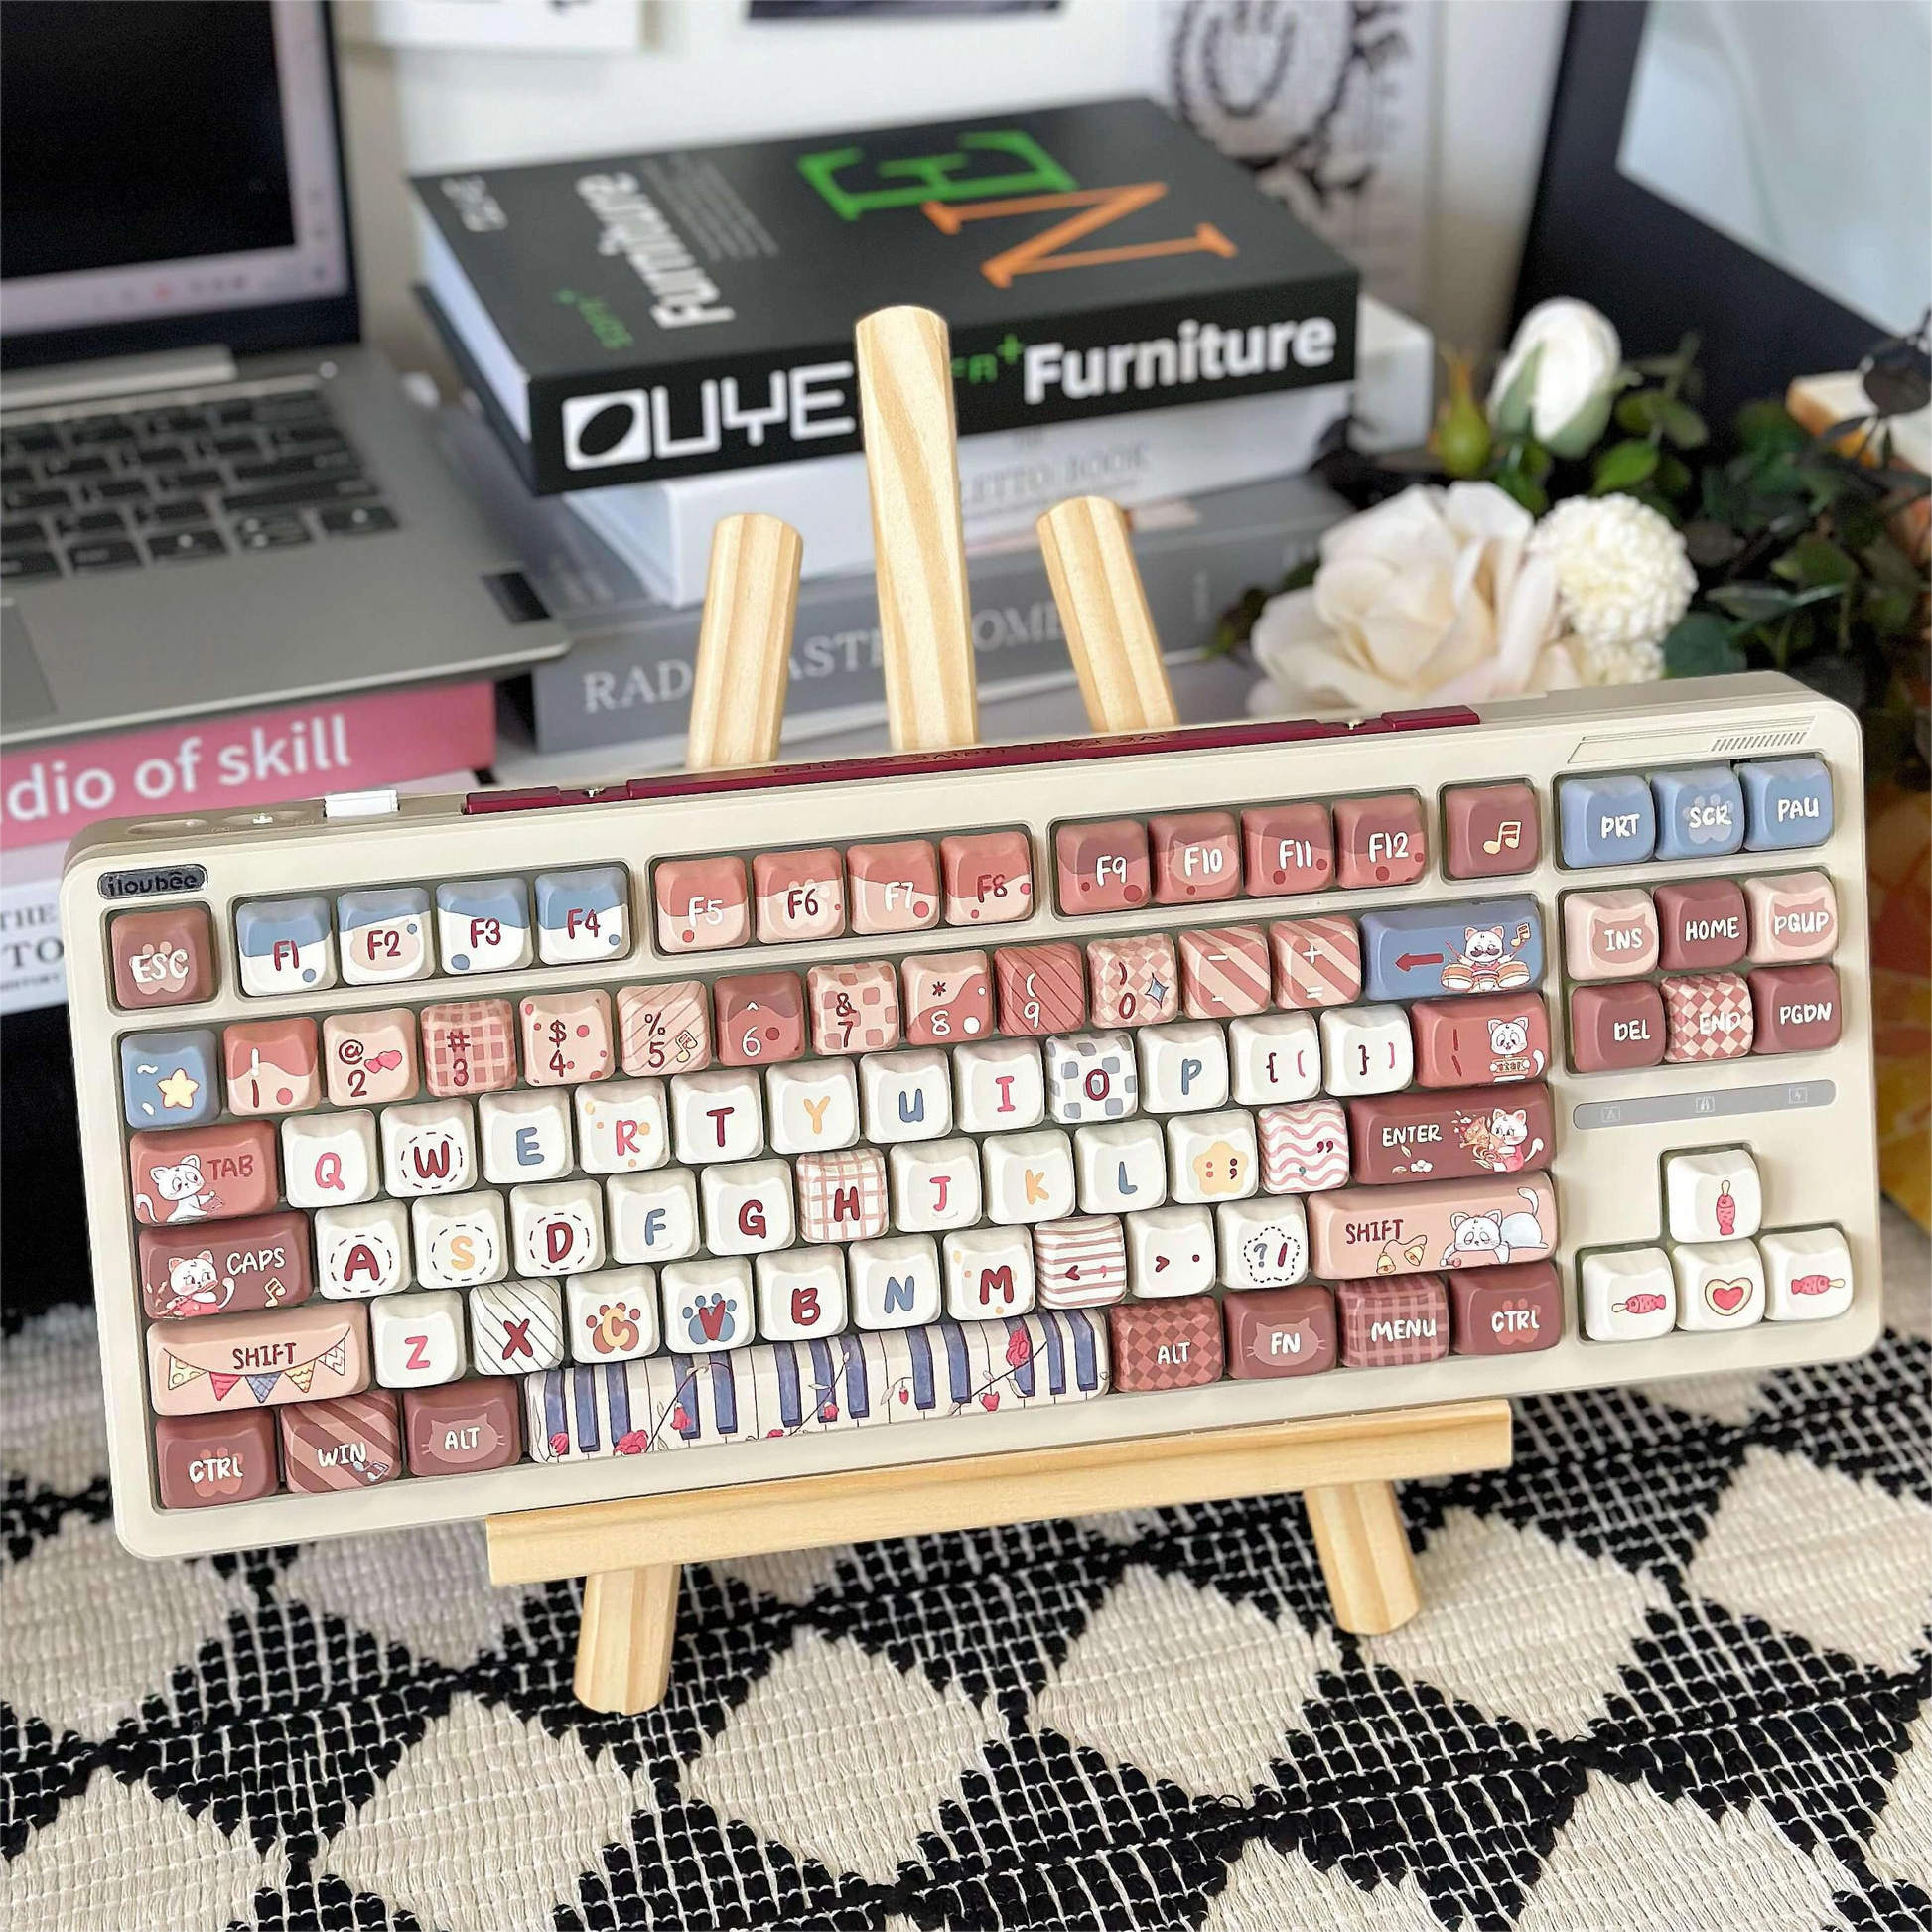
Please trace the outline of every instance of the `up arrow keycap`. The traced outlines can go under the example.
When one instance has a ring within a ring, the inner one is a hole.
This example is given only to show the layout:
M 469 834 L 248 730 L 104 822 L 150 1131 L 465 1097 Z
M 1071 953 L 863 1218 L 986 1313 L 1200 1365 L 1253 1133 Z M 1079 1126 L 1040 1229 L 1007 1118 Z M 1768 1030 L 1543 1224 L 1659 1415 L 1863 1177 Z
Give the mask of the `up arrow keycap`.
M 1544 970 L 1542 923 L 1536 902 L 1526 896 L 1366 913 L 1360 921 L 1365 995 L 1372 1001 L 1412 1000 L 1457 994 L 1507 992 L 1540 983 Z

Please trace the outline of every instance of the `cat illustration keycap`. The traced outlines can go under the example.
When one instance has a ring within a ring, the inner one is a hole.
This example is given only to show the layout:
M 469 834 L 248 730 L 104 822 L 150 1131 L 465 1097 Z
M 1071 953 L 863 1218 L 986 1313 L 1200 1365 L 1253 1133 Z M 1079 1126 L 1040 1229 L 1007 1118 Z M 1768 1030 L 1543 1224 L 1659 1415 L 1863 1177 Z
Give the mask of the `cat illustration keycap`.
M 357 985 L 405 982 L 427 977 L 437 968 L 430 937 L 430 897 L 425 890 L 411 887 L 348 892 L 337 897 L 337 918 L 342 937 L 342 972 L 345 984 Z
M 259 996 L 326 991 L 336 983 L 337 970 L 329 902 L 319 896 L 279 899 L 259 899 L 242 902 L 234 914 L 239 975 L 243 992 Z
M 1415 907 L 1365 913 L 1360 924 L 1364 991 L 1371 1000 L 1413 999 L 1444 994 L 1493 993 L 1538 984 L 1543 976 L 1542 920 L 1535 901 L 1523 897 L 1429 908 Z
M 1501 1085 L 1542 1078 L 1551 1067 L 1548 1011 L 1541 995 L 1492 995 L 1478 999 L 1418 1003 L 1408 1014 L 1414 1032 L 1416 1077 L 1422 1086 L 1434 1088 Z
M 307 1300 L 311 1292 L 308 1222 L 301 1213 L 282 1212 L 245 1220 L 220 1222 L 180 1230 L 144 1230 L 137 1241 L 144 1311 L 152 1319 L 190 1319 L 212 1314 L 294 1307 Z
M 511 970 L 529 965 L 533 958 L 528 888 L 520 878 L 508 877 L 446 883 L 436 888 L 436 916 L 442 971 L 460 975 Z
M 237 1121 L 159 1133 L 135 1132 L 129 1140 L 130 1195 L 137 1220 L 149 1226 L 239 1217 L 262 1213 L 277 1204 L 278 1182 L 274 1128 L 267 1121 Z
M 222 1111 L 215 1035 L 211 1030 L 201 1029 L 125 1035 L 119 1045 L 124 1116 L 131 1127 L 191 1127 L 217 1119 Z
M 1522 1087 L 1505 1097 L 1473 1090 L 1409 1093 L 1348 1101 L 1348 1143 L 1353 1149 L 1355 1181 L 1375 1185 L 1422 1179 L 1451 1180 L 1539 1168 L 1551 1161 L 1555 1136 L 1554 1111 L 1547 1087 L 1539 1083 Z
M 1832 778 L 1824 762 L 1814 756 L 1743 764 L 1737 771 L 1744 793 L 1747 822 L 1744 849 L 1753 852 L 1805 848 L 1823 843 L 1835 829 Z
M 621 867 L 609 866 L 540 874 L 535 879 L 538 956 L 544 964 L 574 964 L 622 957 L 629 949 L 628 878 Z
M 1657 824 L 1656 857 L 1668 860 L 1707 858 L 1734 853 L 1743 845 L 1745 831 L 1743 794 L 1735 772 L 1726 764 L 1652 773 L 1651 782 L 1656 804 Z
M 123 1008 L 140 1011 L 198 1003 L 208 998 L 214 990 L 214 954 L 207 910 L 198 903 L 117 914 L 110 923 L 110 942 L 115 1000 Z
M 1352 1187 L 1306 1197 L 1314 1275 L 1335 1281 L 1425 1269 L 1496 1266 L 1548 1258 L 1558 1239 L 1555 1195 L 1548 1177 L 1539 1173 L 1504 1177 L 1366 1188 Z

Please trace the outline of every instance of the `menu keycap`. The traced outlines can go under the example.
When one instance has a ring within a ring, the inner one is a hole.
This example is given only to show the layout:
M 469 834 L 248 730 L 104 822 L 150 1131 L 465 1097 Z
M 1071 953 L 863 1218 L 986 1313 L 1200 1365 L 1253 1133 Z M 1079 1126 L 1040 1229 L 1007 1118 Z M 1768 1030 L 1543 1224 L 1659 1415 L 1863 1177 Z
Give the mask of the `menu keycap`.
M 1340 1358 L 1345 1367 L 1360 1368 L 1418 1365 L 1445 1357 L 1449 1351 L 1449 1304 L 1441 1277 L 1434 1274 L 1409 1274 L 1373 1280 L 1342 1282 L 1336 1290 L 1340 1334 Z

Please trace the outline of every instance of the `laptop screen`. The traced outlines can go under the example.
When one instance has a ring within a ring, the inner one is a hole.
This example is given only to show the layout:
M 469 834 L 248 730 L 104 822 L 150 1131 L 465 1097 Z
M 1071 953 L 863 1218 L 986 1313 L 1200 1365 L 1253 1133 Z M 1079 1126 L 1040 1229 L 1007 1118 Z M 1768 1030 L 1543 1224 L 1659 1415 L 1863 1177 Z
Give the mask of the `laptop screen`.
M 351 285 L 326 19 L 319 0 L 7 0 L 0 13 L 6 48 L 0 73 L 0 329 L 10 340 L 38 332 L 102 332 L 124 341 L 141 335 L 138 325 L 178 319 L 171 336 L 219 342 L 229 335 L 217 324 L 195 330 L 191 320 L 347 295 Z

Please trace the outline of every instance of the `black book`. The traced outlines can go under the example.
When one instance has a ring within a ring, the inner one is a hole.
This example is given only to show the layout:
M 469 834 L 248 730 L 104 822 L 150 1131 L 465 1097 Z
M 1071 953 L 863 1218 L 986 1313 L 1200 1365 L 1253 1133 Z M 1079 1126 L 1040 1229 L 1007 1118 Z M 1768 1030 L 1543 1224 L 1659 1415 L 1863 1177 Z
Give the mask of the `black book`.
M 1230 162 L 1147 99 L 1122 100 L 822 136 L 418 177 L 412 184 L 430 217 L 427 276 L 432 315 L 485 388 L 525 478 L 540 494 L 838 454 L 861 447 L 852 342 L 858 318 L 890 303 L 918 303 L 942 314 L 950 328 L 960 435 L 1348 380 L 1353 374 L 1357 273 Z

